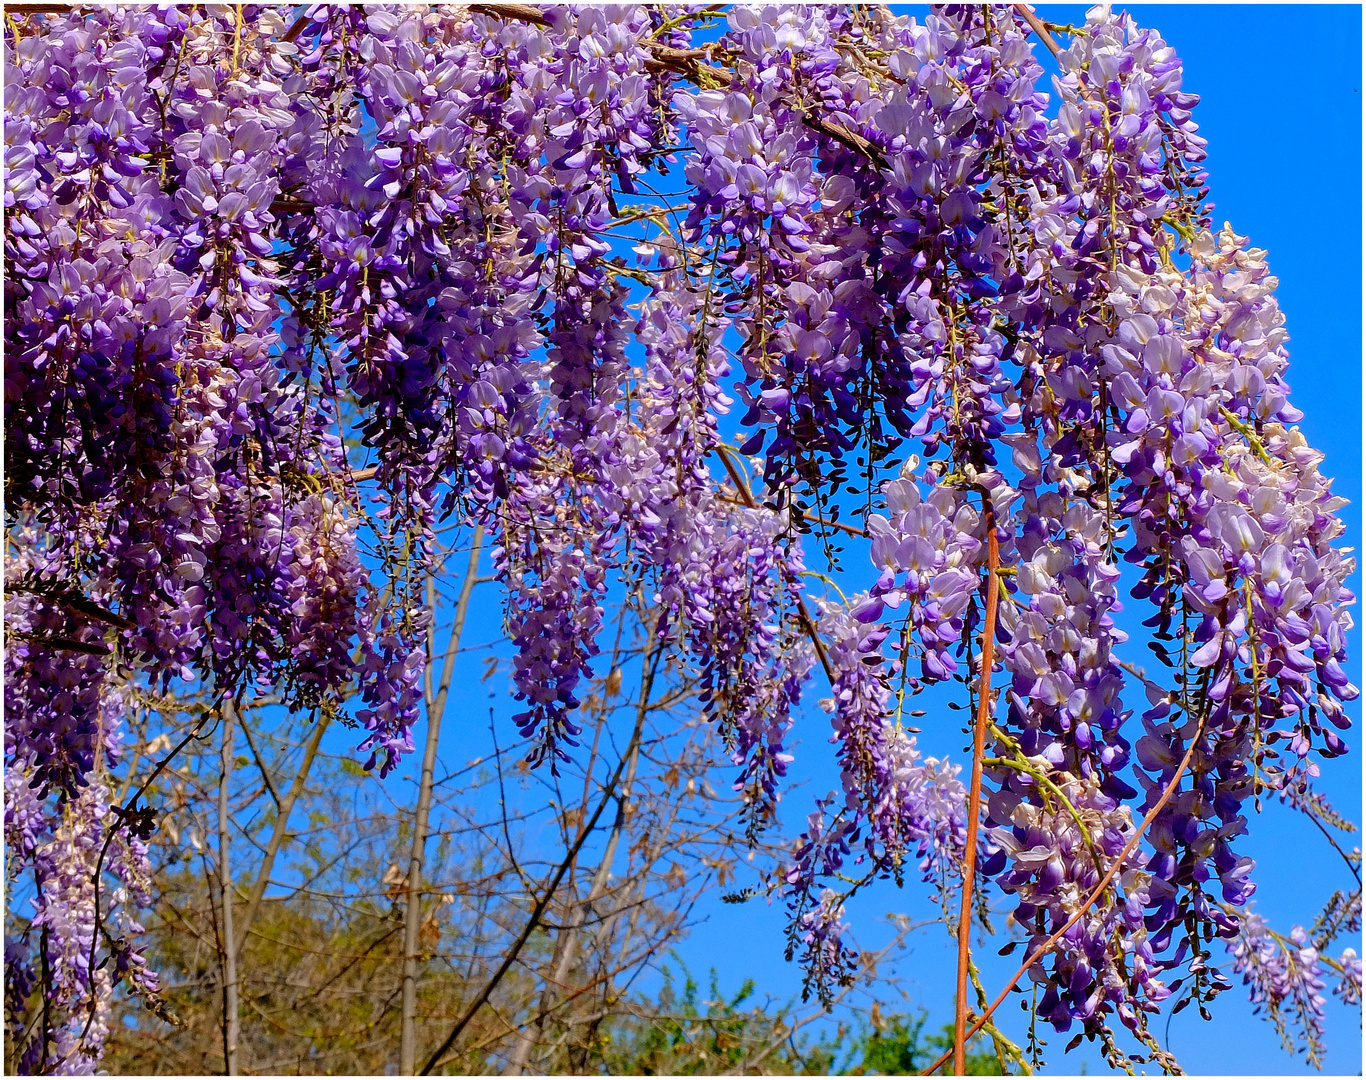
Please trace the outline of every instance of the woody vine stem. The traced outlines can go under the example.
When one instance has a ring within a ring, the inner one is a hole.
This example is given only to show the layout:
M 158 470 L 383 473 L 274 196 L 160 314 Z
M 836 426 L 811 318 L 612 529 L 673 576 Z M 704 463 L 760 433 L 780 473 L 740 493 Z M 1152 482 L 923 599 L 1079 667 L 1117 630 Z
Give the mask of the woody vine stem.
M 988 548 L 985 589 L 985 610 L 980 652 L 980 671 L 977 690 L 977 705 L 972 744 L 972 759 L 967 816 L 967 836 L 964 849 L 961 899 L 957 935 L 957 971 L 953 1052 L 954 1075 L 966 1075 L 966 1055 L 967 987 L 970 960 L 973 890 L 977 869 L 976 859 L 981 795 L 982 762 L 985 755 L 985 736 L 994 701 L 991 685 L 999 588 L 999 551 L 994 512 L 989 492 L 982 489 L 984 528 Z

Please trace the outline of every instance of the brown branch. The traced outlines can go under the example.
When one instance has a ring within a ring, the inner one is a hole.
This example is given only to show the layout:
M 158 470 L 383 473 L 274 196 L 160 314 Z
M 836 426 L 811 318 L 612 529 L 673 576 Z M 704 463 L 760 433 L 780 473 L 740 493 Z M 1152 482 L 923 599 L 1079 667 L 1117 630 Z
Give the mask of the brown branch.
M 77 589 L 65 586 L 61 582 L 27 577 L 21 581 L 4 584 L 5 594 L 27 593 L 38 596 L 61 607 L 70 615 L 108 623 L 119 629 L 131 630 L 136 628 L 136 623 L 91 600 Z
M 657 44 L 650 44 L 650 49 L 658 61 L 666 65 L 683 65 L 701 59 L 707 58 L 709 51 L 705 48 L 697 48 L 683 49 Z
M 551 25 L 551 21 L 541 9 L 526 4 L 510 3 L 476 3 L 468 6 L 471 12 L 496 18 L 529 22 L 546 28 Z
M 1029 955 L 993 1002 L 966 1033 L 968 1039 L 982 1029 L 1018 982 L 1038 960 L 1082 918 L 1100 897 L 1138 844 L 1157 815 L 1168 803 L 1189 766 L 1203 732 L 1206 717 L 1202 716 L 1190 745 L 1178 768 L 1158 801 L 1147 814 L 1133 836 L 1093 891 L 1067 922 Z M 948 1061 L 954 1051 L 948 1050 L 920 1075 L 931 1076 Z
M 312 204 L 299 199 L 279 196 L 272 201 L 269 208 L 272 214 L 304 213 L 309 212 L 313 209 Z
M 1036 35 L 1055 58 L 1059 56 L 1062 50 L 1043 23 L 1028 5 L 1024 3 L 1016 3 L 1015 8 Z
M 803 124 L 810 129 L 833 139 L 854 152 L 863 155 L 875 164 L 880 169 L 887 167 L 881 151 L 874 143 L 845 126 L 815 115 L 809 114 L 803 117 Z
M 840 530 L 850 535 L 866 539 L 870 539 L 870 533 L 865 529 L 820 517 L 806 512 L 794 505 L 791 509 L 794 516 L 803 521 L 809 522 L 827 528 Z
M 989 493 L 983 488 L 984 519 L 988 542 L 986 605 L 980 661 L 980 669 L 969 800 L 958 940 L 954 1050 L 954 1075 L 965 1075 L 965 1033 L 967 1013 L 967 990 L 972 914 L 972 897 L 976 871 L 976 854 L 980 812 L 982 765 L 985 754 L 985 733 L 992 706 L 991 677 L 994 660 L 994 643 L 999 587 L 999 551 L 993 505 Z
M 11 637 L 56 651 L 74 652 L 86 655 L 99 656 L 107 656 L 111 654 L 111 649 L 101 643 L 83 641 L 66 637 L 36 635 L 19 632 L 11 632 Z
M 602 797 L 591 818 L 561 862 L 532 911 L 523 929 L 505 955 L 501 964 L 462 1015 L 444 1041 L 431 1055 L 419 1075 L 428 1075 L 453 1044 L 478 1011 L 489 999 L 517 958 L 541 920 L 544 913 L 570 866 L 574 864 L 584 843 L 592 833 L 607 805 L 612 799 L 642 734 L 644 713 L 643 708 L 638 714 L 637 721 L 629 743 L 613 776 L 604 788 Z M 648 701 L 649 683 L 653 680 L 647 680 L 647 685 L 642 687 L 642 698 Z
M 310 14 L 306 13 L 298 18 L 288 29 L 283 37 L 283 41 L 292 43 L 307 26 L 311 19 Z
M 652 55 L 651 59 L 646 60 L 646 66 L 651 69 L 672 71 L 700 84 L 701 73 L 703 69 L 720 72 L 722 70 L 702 61 L 709 59 L 709 51 L 703 48 L 681 49 L 653 43 L 649 47 Z
M 239 715 L 234 702 L 224 701 L 221 735 L 221 768 L 217 799 L 219 853 L 217 869 L 222 930 L 222 950 L 220 960 L 220 985 L 223 1007 L 223 1039 L 226 1075 L 239 1075 L 240 1007 L 240 985 L 237 964 L 239 948 L 234 929 L 233 890 L 230 859 L 230 841 L 229 784 L 234 764 L 233 745 L 234 723 Z

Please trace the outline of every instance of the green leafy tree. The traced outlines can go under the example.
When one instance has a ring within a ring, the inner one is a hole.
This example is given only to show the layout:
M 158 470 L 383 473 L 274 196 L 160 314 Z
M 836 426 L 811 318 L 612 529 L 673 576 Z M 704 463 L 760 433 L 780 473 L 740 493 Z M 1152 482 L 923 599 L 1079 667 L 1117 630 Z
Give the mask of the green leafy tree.
M 922 1010 L 916 1017 L 905 1014 L 893 1015 L 866 1030 L 855 1044 L 850 1056 L 859 1055 L 859 1065 L 843 1070 L 847 1075 L 917 1075 L 953 1045 L 953 1025 L 947 1023 L 938 1034 L 923 1035 L 928 1013 Z M 1009 1075 L 1009 1068 L 1003 1069 L 1000 1060 L 977 1038 L 970 1043 L 966 1060 L 966 1075 Z
M 749 978 L 728 998 L 720 990 L 715 969 L 711 971 L 709 995 L 704 999 L 697 980 L 675 953 L 682 986 L 671 968 L 665 967 L 663 985 L 654 1000 L 643 998 L 624 1008 L 604 1036 L 601 1061 L 605 1072 L 612 1075 L 918 1075 L 952 1045 L 952 1024 L 945 1025 L 939 1033 L 925 1034 L 929 1013 L 882 1015 L 880 1002 L 874 1001 L 856 1036 L 842 1023 L 833 1034 L 802 1031 L 822 1014 L 800 1012 L 793 1002 L 755 1001 L 757 984 Z M 967 1075 L 1002 1075 L 1010 1072 L 980 1038 L 969 1044 Z

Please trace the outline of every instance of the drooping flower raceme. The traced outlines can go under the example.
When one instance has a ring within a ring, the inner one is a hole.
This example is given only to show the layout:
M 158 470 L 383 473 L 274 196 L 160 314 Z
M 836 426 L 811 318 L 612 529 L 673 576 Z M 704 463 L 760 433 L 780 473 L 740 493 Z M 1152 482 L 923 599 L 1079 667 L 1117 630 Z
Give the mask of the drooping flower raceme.
M 874 622 L 882 604 L 866 595 L 855 597 L 848 606 L 826 605 L 817 626 L 832 673 L 832 697 L 821 703 L 831 717 L 841 767 L 842 799 L 831 796 L 811 816 L 784 877 L 794 918 L 792 942 L 805 941 L 810 962 L 818 965 L 807 981 L 825 999 L 834 984 L 851 978 L 842 961 L 848 950 L 839 937 L 845 928 L 833 915 L 838 895 L 818 884 L 849 869 L 868 863 L 866 874 L 902 878 L 906 859 L 917 859 L 924 879 L 944 888 L 964 858 L 966 789 L 955 767 L 934 758 L 922 759 L 914 738 L 890 710 L 893 675 L 878 648 L 889 632 Z M 861 835 L 863 851 L 853 854 Z

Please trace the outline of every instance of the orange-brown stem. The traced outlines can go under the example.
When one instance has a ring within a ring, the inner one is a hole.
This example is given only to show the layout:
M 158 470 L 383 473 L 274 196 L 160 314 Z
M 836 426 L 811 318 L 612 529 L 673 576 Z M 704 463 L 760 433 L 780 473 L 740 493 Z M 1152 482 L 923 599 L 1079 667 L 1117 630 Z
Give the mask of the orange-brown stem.
M 986 1025 L 996 1010 L 1028 970 L 1046 954 L 1090 909 L 1101 896 L 1140 841 L 1157 815 L 1168 803 L 1189 766 L 1203 732 L 1205 718 L 1201 717 L 1200 722 L 1189 746 L 1176 772 L 1167 785 L 1157 803 L 1149 810 L 1139 827 L 1093 891 L 1069 920 L 1031 953 L 1022 964 L 996 998 L 965 1034 L 968 1038 Z M 953 1050 L 945 1052 L 920 1075 L 931 1076 L 949 1060 Z
M 987 536 L 987 561 L 986 606 L 981 650 L 977 705 L 963 870 L 963 882 L 958 930 L 958 959 L 956 989 L 955 1031 L 953 1049 L 954 1075 L 965 1075 L 965 1051 L 967 1008 L 966 996 L 970 955 L 970 941 L 973 889 L 980 810 L 982 760 L 984 756 L 985 733 L 992 706 L 991 673 L 994 661 L 994 641 L 999 588 L 999 552 L 993 508 L 989 495 L 983 492 L 984 519 Z
M 1013 5 L 1045 46 L 1055 58 L 1059 56 L 1062 50 L 1043 23 L 1026 3 L 1018 3 Z

